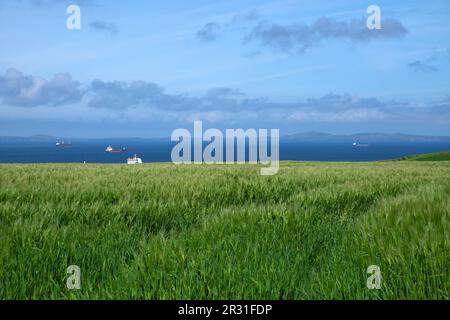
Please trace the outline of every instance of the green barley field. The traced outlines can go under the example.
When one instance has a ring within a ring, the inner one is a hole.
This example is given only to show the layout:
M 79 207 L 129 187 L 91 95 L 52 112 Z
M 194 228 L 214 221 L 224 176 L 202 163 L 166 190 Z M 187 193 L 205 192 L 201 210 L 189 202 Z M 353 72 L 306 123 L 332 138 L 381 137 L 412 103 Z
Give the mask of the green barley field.
M 181 165 L 168 164 L 118 165 L 70 164 L 0 165 L 0 299 L 450 299 L 450 161 L 385 161 L 387 162 L 342 163 L 282 162 L 279 174 L 272 176 L 261 176 L 257 165 Z M 81 269 L 81 290 L 68 290 L 66 286 L 68 265 L 78 265 Z M 369 265 L 378 265 L 381 271 L 381 289 L 367 289 L 366 284 Z

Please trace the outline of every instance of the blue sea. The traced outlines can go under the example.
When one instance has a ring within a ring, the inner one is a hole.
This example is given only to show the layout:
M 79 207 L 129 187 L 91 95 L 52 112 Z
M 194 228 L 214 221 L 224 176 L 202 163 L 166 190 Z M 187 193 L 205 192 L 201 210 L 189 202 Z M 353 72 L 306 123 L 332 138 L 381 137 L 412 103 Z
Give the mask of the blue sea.
M 73 142 L 72 147 L 56 147 L 54 142 L 36 142 L 0 143 L 0 163 L 84 163 L 126 163 L 127 158 L 136 154 L 145 162 L 171 162 L 171 152 L 174 142 L 153 140 L 109 142 L 92 140 L 86 141 Z M 351 143 L 335 142 L 331 143 L 315 142 L 280 142 L 280 160 L 321 161 L 371 161 L 393 159 L 415 154 L 445 151 L 450 151 L 450 142 L 386 142 L 372 143 L 364 147 L 354 147 Z M 126 153 L 105 153 L 105 148 L 110 143 L 116 148 L 126 147 Z

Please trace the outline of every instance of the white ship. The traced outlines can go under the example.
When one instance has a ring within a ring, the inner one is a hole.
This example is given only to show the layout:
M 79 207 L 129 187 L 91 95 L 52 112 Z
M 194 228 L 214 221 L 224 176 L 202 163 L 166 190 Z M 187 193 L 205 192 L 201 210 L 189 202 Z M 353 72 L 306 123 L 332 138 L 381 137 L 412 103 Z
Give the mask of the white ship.
M 363 144 L 355 142 L 354 141 L 352 145 L 355 147 L 367 147 L 370 145 L 368 144 Z
M 110 145 L 109 144 L 105 150 L 106 152 L 113 153 L 123 153 L 125 152 L 125 148 L 123 147 L 120 149 L 115 149 Z
M 72 143 L 70 142 L 66 143 L 65 141 L 60 141 L 62 142 L 56 142 L 55 145 L 57 147 L 71 147 L 72 145 Z
M 136 153 L 135 156 L 132 158 L 128 158 L 127 160 L 127 164 L 142 164 L 142 159 L 137 157 Z

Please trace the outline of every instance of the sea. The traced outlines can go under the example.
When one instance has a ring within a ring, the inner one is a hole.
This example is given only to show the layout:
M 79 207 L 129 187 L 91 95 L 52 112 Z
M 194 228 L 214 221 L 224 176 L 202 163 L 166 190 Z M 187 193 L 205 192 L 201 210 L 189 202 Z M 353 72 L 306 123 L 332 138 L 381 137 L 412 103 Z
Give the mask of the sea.
M 84 141 L 72 142 L 72 147 L 56 147 L 54 142 L 0 142 L 0 163 L 120 163 L 126 163 L 128 157 L 136 155 L 146 162 L 171 162 L 171 151 L 175 143 L 165 140 L 133 140 L 129 141 L 123 140 L 119 142 L 100 140 L 88 140 Z M 280 160 L 315 161 L 347 161 L 351 162 L 389 160 L 416 154 L 446 151 L 450 151 L 450 142 L 373 142 L 366 146 L 354 146 L 350 142 L 286 142 L 280 141 Z M 104 150 L 111 143 L 115 149 L 126 148 L 126 153 L 109 153 Z

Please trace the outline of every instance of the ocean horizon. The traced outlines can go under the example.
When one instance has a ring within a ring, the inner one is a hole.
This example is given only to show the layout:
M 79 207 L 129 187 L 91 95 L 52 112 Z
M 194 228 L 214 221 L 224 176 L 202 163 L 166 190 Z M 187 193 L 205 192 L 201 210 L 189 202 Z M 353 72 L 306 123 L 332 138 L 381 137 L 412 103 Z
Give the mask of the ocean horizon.
M 128 157 L 136 155 L 142 158 L 144 163 L 159 162 L 171 162 L 171 151 L 176 142 L 165 140 L 130 140 L 122 139 L 108 143 L 103 139 L 87 141 L 74 141 L 70 147 L 56 147 L 54 142 L 22 142 L 12 143 L 0 142 L 0 163 L 122 163 L 126 163 Z M 339 161 L 348 162 L 375 161 L 395 159 L 416 154 L 449 151 L 450 147 L 450 142 L 371 142 L 363 146 L 355 146 L 348 142 L 302 142 L 280 141 L 280 160 L 309 161 L 329 161 L 334 162 Z M 110 143 L 115 149 L 126 148 L 124 153 L 109 153 L 104 150 Z

